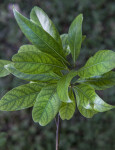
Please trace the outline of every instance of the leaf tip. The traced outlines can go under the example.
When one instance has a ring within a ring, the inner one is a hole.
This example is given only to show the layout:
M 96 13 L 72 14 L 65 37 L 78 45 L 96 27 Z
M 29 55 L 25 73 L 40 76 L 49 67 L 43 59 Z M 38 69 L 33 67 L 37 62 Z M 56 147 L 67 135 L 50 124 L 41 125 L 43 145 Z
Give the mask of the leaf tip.
M 19 13 L 20 14 L 17 9 L 13 6 L 13 13 L 16 19 L 16 17 Z
M 13 4 L 13 10 L 14 14 L 16 10 Z
M 82 20 L 83 22 L 83 14 L 81 14 L 83 13 L 79 14 L 79 16 Z
M 13 13 L 16 18 L 17 11 L 18 12 L 13 5 Z

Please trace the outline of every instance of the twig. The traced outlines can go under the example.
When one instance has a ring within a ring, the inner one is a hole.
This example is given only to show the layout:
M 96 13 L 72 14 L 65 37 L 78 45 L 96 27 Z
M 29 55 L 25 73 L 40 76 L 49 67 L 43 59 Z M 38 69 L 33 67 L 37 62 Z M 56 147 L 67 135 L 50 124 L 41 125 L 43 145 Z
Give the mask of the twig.
M 56 150 L 59 150 L 59 136 L 60 124 L 60 117 L 58 113 L 57 119 L 57 121 L 55 117 L 56 127 Z

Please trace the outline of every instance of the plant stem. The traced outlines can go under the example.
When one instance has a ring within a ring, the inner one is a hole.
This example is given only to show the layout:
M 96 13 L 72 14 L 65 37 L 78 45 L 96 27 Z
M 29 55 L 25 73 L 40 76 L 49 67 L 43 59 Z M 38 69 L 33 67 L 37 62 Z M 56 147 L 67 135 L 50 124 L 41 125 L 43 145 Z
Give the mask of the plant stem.
M 59 150 L 59 136 L 60 124 L 60 117 L 58 113 L 57 120 L 55 118 L 56 126 L 56 150 Z

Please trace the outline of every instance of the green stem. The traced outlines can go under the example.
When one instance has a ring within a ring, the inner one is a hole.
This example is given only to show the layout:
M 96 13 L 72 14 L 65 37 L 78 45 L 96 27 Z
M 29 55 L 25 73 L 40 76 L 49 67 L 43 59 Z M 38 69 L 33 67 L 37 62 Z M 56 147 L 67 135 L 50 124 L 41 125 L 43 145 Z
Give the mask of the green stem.
M 60 125 L 60 117 L 58 113 L 57 120 L 55 118 L 56 126 L 56 150 L 59 150 L 59 137 Z

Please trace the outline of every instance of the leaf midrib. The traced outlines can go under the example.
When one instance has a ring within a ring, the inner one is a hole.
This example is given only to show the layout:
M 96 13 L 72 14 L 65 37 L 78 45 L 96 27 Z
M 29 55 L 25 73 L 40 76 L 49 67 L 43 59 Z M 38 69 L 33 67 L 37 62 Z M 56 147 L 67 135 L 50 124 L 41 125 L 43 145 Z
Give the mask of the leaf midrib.
M 16 101 L 18 99 L 20 100 L 21 98 L 32 95 L 39 93 L 41 91 L 37 92 L 33 92 L 29 94 L 18 97 L 17 98 L 17 99 L 15 98 L 10 101 L 7 102 L 6 100 L 7 104 L 13 101 Z M 1 105 L 1 106 L 5 106 L 3 105 L 5 104 Z M 6 99 L 6 98 L 5 97 L 5 99 Z
M 93 79 L 89 80 L 91 79 L 87 80 L 81 80 L 77 81 L 78 83 L 81 82 L 91 82 L 89 81 L 97 82 L 101 82 L 102 80 L 102 83 L 104 79 L 104 81 L 108 81 L 108 80 L 112 82 L 112 81 L 110 80 L 115 79 L 114 77 L 112 78 L 103 78 L 97 79 Z
M 78 73 L 82 71 L 92 67 L 101 63 L 107 63 L 109 61 L 105 61 L 101 62 L 91 65 L 87 67 L 84 66 L 84 67 L 79 70 L 78 69 Z
M 64 62 L 69 63 L 58 53 L 57 52 L 53 47 L 48 44 L 35 33 L 27 24 L 23 21 L 24 24 L 29 27 L 34 34 L 44 43 L 56 53 L 60 58 L 64 60 Z M 35 27 L 39 29 L 40 27 L 38 28 L 38 26 L 33 24 L 34 27 L 35 25 Z M 59 44 L 51 37 L 56 43 L 59 47 Z M 41 28 L 43 30 L 47 33 L 44 29 Z M 31 20 L 29 20 L 26 18 L 29 22 Z M 50 33 L 49 35 L 51 36 Z M 20 20 L 21 20 L 21 19 L 20 18 Z
M 77 29 L 75 33 L 74 44 L 74 63 L 76 59 L 75 58 L 76 54 L 75 56 L 76 52 L 75 54 L 76 50 L 77 50 L 75 44 L 76 44 L 75 40 L 76 41 L 77 36 L 76 32 L 77 34 Z
M 47 112 L 46 110 L 49 103 L 51 103 L 52 98 L 56 91 L 55 89 L 54 91 L 50 97 L 47 104 L 46 104 L 44 109 L 43 110 L 41 115 L 40 116 L 39 120 L 41 120 L 41 119 L 43 115 L 45 110 Z
M 45 63 L 34 62 L 28 61 L 30 62 L 23 61 L 25 62 L 19 62 L 15 61 L 15 63 L 29 63 L 33 64 L 46 65 L 56 67 L 65 69 L 67 68 L 63 67 L 51 64 Z

